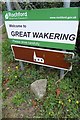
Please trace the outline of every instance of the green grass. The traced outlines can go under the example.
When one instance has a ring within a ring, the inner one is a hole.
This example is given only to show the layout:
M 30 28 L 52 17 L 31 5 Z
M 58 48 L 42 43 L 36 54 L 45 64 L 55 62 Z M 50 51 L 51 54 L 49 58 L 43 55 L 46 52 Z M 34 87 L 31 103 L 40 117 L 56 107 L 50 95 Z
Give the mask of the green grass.
M 36 65 L 33 65 L 28 63 L 24 63 L 25 69 L 24 67 L 24 71 L 21 71 L 19 64 L 19 63 L 14 60 L 8 39 L 3 42 L 2 48 L 3 52 L 3 83 L 7 78 L 8 80 L 8 82 L 4 85 L 3 86 L 3 100 L 7 101 L 6 100 L 8 97 L 10 93 L 10 91 L 15 91 L 15 94 L 13 94 L 12 99 L 12 103 L 14 106 L 15 108 L 17 105 L 18 109 L 25 101 L 31 108 L 31 106 L 35 106 L 34 105 L 31 100 L 34 100 L 36 103 L 36 108 L 37 106 L 38 110 L 36 110 L 34 117 L 35 118 L 39 117 L 40 118 L 45 116 L 45 118 L 66 118 L 79 118 L 80 116 L 80 65 L 78 60 L 73 66 L 73 70 L 67 74 L 65 78 L 58 84 L 56 86 L 55 82 L 59 79 L 59 70 L 52 69 L 44 67 L 42 68 L 44 69 L 40 69 L 40 66 Z M 44 79 L 45 77 L 48 81 L 47 90 L 46 94 L 42 100 L 37 99 L 30 90 L 30 84 L 36 80 L 39 79 Z M 60 89 L 60 95 L 57 97 L 56 93 L 56 89 Z M 6 85 L 8 89 L 9 87 L 9 91 L 5 89 L 5 87 Z M 25 118 L 28 116 L 24 116 Z
M 6 31 L 5 24 L 0 30 L 0 34 L 2 34 L 6 33 Z
M 12 99 L 12 103 L 16 105 L 17 106 L 21 105 L 22 102 L 23 104 L 24 100 L 24 99 L 21 93 L 17 92 L 13 97 Z

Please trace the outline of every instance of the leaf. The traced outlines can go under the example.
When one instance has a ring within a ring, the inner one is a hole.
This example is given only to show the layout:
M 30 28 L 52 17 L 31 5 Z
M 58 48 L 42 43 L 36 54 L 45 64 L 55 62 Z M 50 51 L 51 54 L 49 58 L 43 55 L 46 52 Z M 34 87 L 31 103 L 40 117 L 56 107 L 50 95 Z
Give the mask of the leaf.
M 7 87 L 6 90 L 7 91 L 11 88 Z
M 57 88 L 56 91 L 56 96 L 58 97 L 60 94 L 61 93 L 60 88 Z
M 9 80 L 10 79 L 6 79 L 3 83 L 3 85 L 7 84 L 7 83 Z
M 32 104 L 33 106 L 37 106 L 37 102 L 34 100 L 32 100 Z

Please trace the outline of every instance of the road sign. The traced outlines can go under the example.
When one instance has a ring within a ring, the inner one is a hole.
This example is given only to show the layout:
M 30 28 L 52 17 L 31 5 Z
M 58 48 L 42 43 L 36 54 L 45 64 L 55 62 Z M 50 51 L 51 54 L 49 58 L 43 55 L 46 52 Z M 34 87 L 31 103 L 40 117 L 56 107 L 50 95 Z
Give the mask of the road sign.
M 52 8 L 50 9 L 45 9 L 27 10 L 22 10 L 10 11 L 4 12 L 4 16 L 6 28 L 7 29 L 8 37 L 12 43 L 16 44 L 20 44 L 30 46 L 44 47 L 49 48 L 54 48 L 68 50 L 73 50 L 75 47 L 76 40 L 78 27 L 79 22 L 79 18 L 80 19 L 78 15 L 79 8 Z
M 71 63 L 66 60 L 65 61 L 65 56 L 73 58 L 72 57 L 75 55 L 71 52 L 57 51 L 56 50 L 44 49 L 31 47 L 16 45 L 11 45 L 12 50 L 15 58 L 15 60 L 22 61 L 26 62 L 40 65 L 50 67 L 61 69 L 68 70 L 69 68 L 69 72 L 72 68 L 72 67 Z

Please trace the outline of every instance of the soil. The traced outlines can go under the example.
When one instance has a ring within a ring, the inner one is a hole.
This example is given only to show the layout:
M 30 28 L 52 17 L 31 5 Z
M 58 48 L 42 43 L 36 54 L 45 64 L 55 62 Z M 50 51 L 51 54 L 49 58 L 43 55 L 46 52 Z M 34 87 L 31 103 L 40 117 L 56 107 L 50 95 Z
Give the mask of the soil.
M 34 117 L 36 112 L 36 108 L 33 106 L 28 106 L 27 102 L 22 103 L 21 105 L 17 107 L 18 106 L 14 106 L 14 104 L 12 102 L 13 95 L 15 94 L 15 91 L 10 91 L 9 95 L 6 97 L 8 98 L 3 101 L 4 107 L 2 110 L 3 118 L 33 118 Z

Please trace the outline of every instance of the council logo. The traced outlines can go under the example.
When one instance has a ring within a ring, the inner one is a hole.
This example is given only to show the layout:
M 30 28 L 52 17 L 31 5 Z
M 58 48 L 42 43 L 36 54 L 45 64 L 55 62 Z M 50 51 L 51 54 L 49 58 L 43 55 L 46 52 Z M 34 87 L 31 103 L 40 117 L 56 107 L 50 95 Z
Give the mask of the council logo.
M 7 13 L 5 15 L 5 19 L 8 19 L 9 17 Z

